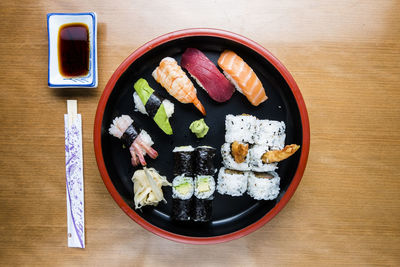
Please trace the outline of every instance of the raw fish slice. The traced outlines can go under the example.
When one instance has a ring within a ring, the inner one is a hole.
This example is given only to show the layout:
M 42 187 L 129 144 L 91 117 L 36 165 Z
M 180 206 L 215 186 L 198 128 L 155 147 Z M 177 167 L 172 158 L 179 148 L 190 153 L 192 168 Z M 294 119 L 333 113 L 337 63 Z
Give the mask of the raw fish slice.
M 206 115 L 205 109 L 201 103 L 198 99 L 196 94 L 196 90 L 193 84 L 190 80 L 185 73 L 177 63 L 176 60 L 170 57 L 165 57 L 167 58 L 162 59 L 158 67 L 154 70 L 152 74 L 153 78 L 165 88 L 171 96 L 172 96 L 182 103 L 193 103 L 200 112 L 204 115 Z
M 229 50 L 225 50 L 220 56 L 218 60 L 218 64 L 224 71 L 224 73 L 229 80 L 232 81 L 238 91 L 246 96 L 246 98 L 250 101 L 252 105 L 257 106 L 261 103 L 267 100 L 266 94 L 261 82 L 253 70 L 248 66 L 246 62 L 235 53 Z
M 207 92 L 212 99 L 218 102 L 224 102 L 230 99 L 235 89 L 234 87 L 217 68 L 212 61 L 209 60 L 200 50 L 193 48 L 187 48 L 182 56 L 181 63 L 182 67 L 186 69 L 195 79 L 199 85 Z

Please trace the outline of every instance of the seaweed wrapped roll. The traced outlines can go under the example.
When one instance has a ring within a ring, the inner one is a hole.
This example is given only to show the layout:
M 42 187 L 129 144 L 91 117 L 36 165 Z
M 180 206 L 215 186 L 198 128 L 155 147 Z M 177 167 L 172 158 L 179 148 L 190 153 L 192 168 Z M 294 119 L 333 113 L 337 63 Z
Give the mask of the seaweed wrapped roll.
M 191 146 L 181 146 L 179 147 L 175 147 L 173 151 L 174 159 L 174 169 L 173 174 L 176 176 L 184 174 L 187 176 L 192 177 L 194 176 L 194 148 Z
M 200 146 L 195 149 L 196 170 L 196 174 L 199 175 L 214 175 L 215 171 L 213 160 L 216 150 L 215 148 L 208 146 Z
M 189 221 L 191 217 L 192 199 L 193 194 L 194 190 L 194 185 L 192 177 L 185 177 L 183 174 L 182 176 L 178 176 L 174 178 L 172 185 L 172 194 L 173 202 L 172 215 L 172 219 L 176 221 Z
M 212 200 L 208 199 L 204 199 L 194 198 L 193 199 L 192 219 L 192 220 L 196 222 L 207 222 L 211 220 L 212 216 Z
M 197 175 L 195 179 L 195 186 L 194 193 L 195 197 L 196 197 L 200 199 L 213 199 L 213 194 L 215 190 L 215 182 L 213 176 L 207 175 Z

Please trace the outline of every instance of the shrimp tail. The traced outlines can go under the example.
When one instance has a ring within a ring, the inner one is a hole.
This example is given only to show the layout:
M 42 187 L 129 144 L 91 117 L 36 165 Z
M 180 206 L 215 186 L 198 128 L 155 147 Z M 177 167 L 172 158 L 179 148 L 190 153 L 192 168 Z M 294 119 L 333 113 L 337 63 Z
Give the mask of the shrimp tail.
M 198 110 L 199 110 L 205 117 L 206 113 L 204 106 L 201 103 L 198 98 L 195 98 L 193 102 L 193 103 Z

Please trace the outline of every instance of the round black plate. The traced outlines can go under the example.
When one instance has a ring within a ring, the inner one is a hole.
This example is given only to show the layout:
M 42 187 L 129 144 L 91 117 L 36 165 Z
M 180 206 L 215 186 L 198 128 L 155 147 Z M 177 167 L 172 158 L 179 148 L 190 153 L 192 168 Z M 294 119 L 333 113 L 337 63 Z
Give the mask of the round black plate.
M 279 71 L 264 57 L 246 45 L 225 38 L 213 36 L 188 36 L 167 41 L 148 51 L 136 59 L 117 80 L 105 105 L 101 126 L 101 141 L 102 155 L 108 175 L 118 193 L 129 207 L 134 210 L 132 175 L 136 169 L 132 166 L 129 151 L 123 148 L 120 140 L 108 134 L 108 129 L 114 118 L 123 114 L 129 114 L 138 125 L 149 133 L 155 143 L 152 147 L 159 152 L 159 157 L 155 161 L 146 156 L 147 165 L 154 168 L 171 182 L 173 178 L 173 147 L 187 145 L 195 146 L 206 145 L 217 148 L 217 154 L 214 161 L 215 167 L 219 169 L 222 165 L 222 159 L 220 153 L 220 148 L 224 141 L 225 128 L 224 123 L 226 114 L 251 114 L 260 119 L 266 119 L 284 121 L 286 125 L 286 144 L 298 144 L 303 146 L 303 132 L 301 116 L 296 99 L 290 87 Z M 265 88 L 268 100 L 256 107 L 252 106 L 245 96 L 236 91 L 230 100 L 224 103 L 218 103 L 214 101 L 192 80 L 197 90 L 198 97 L 206 109 L 207 114 L 204 118 L 199 111 L 191 104 L 182 104 L 169 95 L 165 89 L 152 78 L 151 73 L 158 65 L 161 59 L 168 56 L 176 59 L 179 63 L 183 52 L 190 46 L 200 50 L 217 65 L 217 61 L 221 52 L 226 49 L 234 51 L 248 63 L 256 73 Z M 246 194 L 240 197 L 233 197 L 216 193 L 213 203 L 212 221 L 208 223 L 178 223 L 171 220 L 170 216 L 172 207 L 170 187 L 163 187 L 164 194 L 167 204 L 161 203 L 155 207 L 147 207 L 135 211 L 141 217 L 151 225 L 173 234 L 191 237 L 215 237 L 229 234 L 242 230 L 258 221 L 277 205 L 286 192 L 298 168 L 301 150 L 288 159 L 280 163 L 277 171 L 281 178 L 280 191 L 279 197 L 272 201 L 257 201 L 251 198 Z M 152 119 L 140 113 L 134 111 L 133 84 L 140 78 L 145 78 L 152 88 L 175 104 L 175 113 L 170 121 L 174 132 L 172 136 L 165 135 Z M 203 117 L 210 129 L 205 138 L 199 139 L 188 130 L 190 123 Z M 214 178 L 217 182 L 217 173 Z

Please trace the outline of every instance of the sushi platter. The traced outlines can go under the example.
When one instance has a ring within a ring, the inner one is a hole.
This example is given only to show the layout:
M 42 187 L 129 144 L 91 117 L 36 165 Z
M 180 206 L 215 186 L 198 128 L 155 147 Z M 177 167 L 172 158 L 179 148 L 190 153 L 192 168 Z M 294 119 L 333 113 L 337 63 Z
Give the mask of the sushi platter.
M 163 35 L 142 46 L 134 52 L 119 66 L 110 79 L 100 99 L 95 119 L 94 140 L 96 159 L 104 183 L 118 205 L 136 222 L 153 233 L 175 241 L 201 244 L 218 243 L 238 238 L 253 232 L 273 218 L 286 204 L 294 193 L 302 177 L 308 157 L 310 132 L 306 107 L 296 83 L 285 67 L 269 51 L 245 37 L 230 32 L 213 29 L 187 29 Z

